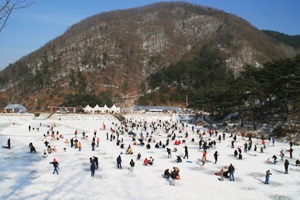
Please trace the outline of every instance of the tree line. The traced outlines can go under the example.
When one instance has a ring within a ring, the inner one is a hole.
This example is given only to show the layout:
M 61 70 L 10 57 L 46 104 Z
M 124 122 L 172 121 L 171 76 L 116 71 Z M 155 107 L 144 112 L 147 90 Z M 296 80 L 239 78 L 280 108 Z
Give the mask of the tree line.
M 249 65 L 245 66 L 243 71 L 235 78 L 232 71 L 227 67 L 221 53 L 218 49 L 213 49 L 208 47 L 204 47 L 191 59 L 185 59 L 175 64 L 161 70 L 149 76 L 147 83 L 148 88 L 151 92 L 145 94 L 139 98 L 138 103 L 146 105 L 154 105 L 183 103 L 188 95 L 188 107 L 199 110 L 209 112 L 215 120 L 219 120 L 228 114 L 238 112 L 240 121 L 242 127 L 245 122 L 253 124 L 253 128 L 256 129 L 256 123 L 274 123 L 291 121 L 295 120 L 299 123 L 300 89 L 300 54 L 292 58 L 283 58 L 265 63 L 259 68 Z

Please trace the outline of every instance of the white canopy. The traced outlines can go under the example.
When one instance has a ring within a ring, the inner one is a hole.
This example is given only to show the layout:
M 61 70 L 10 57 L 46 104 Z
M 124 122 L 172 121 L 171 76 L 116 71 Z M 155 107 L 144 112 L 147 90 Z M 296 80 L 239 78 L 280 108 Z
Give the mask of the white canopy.
M 110 111 L 116 113 L 120 113 L 120 107 L 116 107 L 114 104 L 110 109 Z
M 84 108 L 83 107 L 84 112 L 88 112 L 89 113 L 94 112 L 94 109 L 88 105 Z

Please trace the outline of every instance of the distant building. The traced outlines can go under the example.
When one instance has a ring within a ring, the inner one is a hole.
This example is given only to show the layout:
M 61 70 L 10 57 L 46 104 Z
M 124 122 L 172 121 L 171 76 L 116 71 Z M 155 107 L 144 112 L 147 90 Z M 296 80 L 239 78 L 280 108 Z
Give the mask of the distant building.
M 51 112 L 63 114 L 66 113 L 76 113 L 77 109 L 76 107 L 68 107 L 52 106 L 48 106 L 49 111 Z
M 178 113 L 182 112 L 182 108 L 181 107 L 171 106 L 145 106 L 135 105 L 132 107 L 134 113 L 135 112 L 178 112 Z
M 4 112 L 9 113 L 26 113 L 27 111 L 27 110 L 23 105 L 19 104 L 10 104 L 8 105 L 4 108 Z

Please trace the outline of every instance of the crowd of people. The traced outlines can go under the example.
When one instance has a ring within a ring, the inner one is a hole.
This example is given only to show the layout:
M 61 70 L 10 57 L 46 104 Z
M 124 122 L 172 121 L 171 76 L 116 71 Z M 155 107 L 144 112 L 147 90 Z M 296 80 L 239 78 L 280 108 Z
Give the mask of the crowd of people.
M 157 151 L 166 151 L 166 159 L 171 159 L 176 166 L 172 166 L 172 170 L 166 169 L 162 176 L 170 181 L 170 185 L 175 186 L 175 181 L 180 179 L 178 166 L 183 160 L 190 161 L 190 149 L 193 149 L 191 154 L 198 154 L 199 158 L 199 166 L 205 166 L 210 155 L 215 160 L 211 162 L 218 166 L 219 157 L 225 155 L 217 147 L 225 142 L 229 143 L 229 148 L 233 148 L 233 155 L 238 160 L 243 160 L 243 156 L 250 152 L 254 154 L 261 153 L 263 154 L 267 147 L 266 140 L 263 136 L 259 139 L 255 138 L 253 139 L 251 134 L 246 135 L 242 134 L 240 141 L 237 135 L 222 133 L 215 129 L 198 129 L 193 126 L 191 127 L 184 123 L 180 122 L 164 121 L 159 119 L 150 121 L 144 120 L 125 119 L 117 123 L 112 123 L 110 130 L 103 128 L 100 130 L 106 132 L 106 142 L 111 144 L 112 148 L 120 148 L 120 154 L 116 156 L 116 168 L 122 170 L 122 156 L 130 156 L 130 161 L 128 167 L 129 174 L 133 174 L 134 168 L 140 159 L 144 167 L 154 165 L 153 145 Z M 49 129 L 43 136 L 43 142 L 45 146 L 43 153 L 44 157 L 57 151 L 54 141 L 64 139 L 68 148 L 82 151 L 83 142 L 95 156 L 97 152 L 95 148 L 100 148 L 100 138 L 96 130 L 91 134 L 84 131 L 80 134 L 78 130 L 74 130 L 74 135 L 65 139 L 63 135 L 59 133 L 58 129 L 55 125 L 49 127 Z M 267 164 L 279 164 L 282 160 L 284 167 L 284 173 L 289 174 L 289 160 L 285 157 L 285 153 L 289 153 L 290 160 L 293 158 L 293 143 L 291 142 L 288 150 L 281 149 L 278 155 L 273 155 L 272 157 L 267 159 Z M 229 181 L 235 181 L 235 167 L 231 162 L 224 166 L 220 166 L 221 170 L 214 174 L 220 176 L 220 180 L 229 179 Z M 94 156 L 90 158 L 90 165 L 91 177 L 95 177 L 95 171 L 99 168 L 98 157 Z M 53 174 L 58 174 L 59 165 L 55 157 L 51 163 L 54 168 Z M 271 171 L 267 169 L 265 177 L 265 183 L 269 185 L 270 179 Z M 32 142 L 29 146 L 30 153 L 37 153 L 36 149 Z M 275 146 L 275 138 L 268 139 L 274 148 Z M 4 148 L 11 148 L 10 138 Z M 155 165 L 160 165 L 160 159 L 155 157 Z M 300 167 L 300 162 L 298 158 L 294 164 Z M 198 148 L 195 151 L 191 146 L 196 144 Z M 141 149 L 148 153 L 141 155 Z M 33 130 L 29 125 L 29 131 Z M 277 156 L 281 158 L 279 162 Z M 90 142 L 90 147 L 87 146 Z

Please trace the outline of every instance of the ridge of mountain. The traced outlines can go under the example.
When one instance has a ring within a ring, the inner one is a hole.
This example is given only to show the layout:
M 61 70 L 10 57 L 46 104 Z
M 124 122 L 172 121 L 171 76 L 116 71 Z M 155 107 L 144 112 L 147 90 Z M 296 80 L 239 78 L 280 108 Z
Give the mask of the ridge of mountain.
M 207 7 L 181 2 L 163 2 L 137 8 L 107 12 L 89 17 L 70 27 L 65 33 L 49 42 L 39 49 L 6 68 L 0 74 L 0 101 L 2 105 L 12 101 L 22 103 L 30 110 L 45 110 L 50 105 L 60 105 L 67 94 L 90 93 L 98 95 L 102 91 L 110 91 L 113 95 L 114 103 L 125 106 L 132 105 L 141 92 L 141 85 L 150 74 L 179 61 L 185 56 L 193 57 L 196 50 L 206 46 L 217 48 L 221 51 L 229 68 L 238 76 L 243 67 L 248 64 L 261 67 L 264 62 L 280 57 L 290 57 L 295 55 L 295 50 L 291 47 L 276 40 L 256 28 L 240 17 Z

